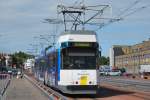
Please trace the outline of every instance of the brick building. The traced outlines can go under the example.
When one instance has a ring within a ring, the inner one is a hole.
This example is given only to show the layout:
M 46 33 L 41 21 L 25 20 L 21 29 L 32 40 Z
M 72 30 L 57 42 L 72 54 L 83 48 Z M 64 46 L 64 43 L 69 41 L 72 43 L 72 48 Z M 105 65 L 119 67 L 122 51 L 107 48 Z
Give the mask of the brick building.
M 126 68 L 127 72 L 132 73 L 138 73 L 139 71 L 140 65 L 150 65 L 150 39 L 146 41 L 144 41 L 141 43 L 130 46 L 118 45 L 114 45 L 110 50 L 110 66 L 118 68 Z

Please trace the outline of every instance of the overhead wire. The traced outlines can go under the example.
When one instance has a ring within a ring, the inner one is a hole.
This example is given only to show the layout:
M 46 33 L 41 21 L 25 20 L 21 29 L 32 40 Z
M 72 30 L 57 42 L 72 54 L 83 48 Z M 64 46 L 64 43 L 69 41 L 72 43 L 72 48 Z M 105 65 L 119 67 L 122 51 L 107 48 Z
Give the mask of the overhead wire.
M 140 2 L 142 0 L 137 0 L 130 5 L 124 10 L 117 15 L 119 17 L 126 13 L 128 11 L 132 9 L 130 8 L 132 8 Z
M 149 7 L 149 5 L 140 7 L 135 9 L 132 9 L 133 7 L 139 3 L 140 3 L 141 0 L 137 0 L 129 6 L 117 16 L 117 19 L 113 19 L 115 20 L 111 19 L 107 22 L 109 23 L 105 23 L 99 26 L 99 28 L 95 31 L 97 31 L 105 26 L 106 26 L 112 23 L 123 20 L 124 18 L 129 16 L 137 12 Z M 129 10 L 133 10 L 129 12 L 128 12 Z M 126 13 L 127 11 L 128 13 Z
M 133 14 L 137 12 L 146 8 L 148 7 L 145 6 L 135 9 L 131 12 L 123 16 L 123 18 L 124 18 Z
M 86 12 L 84 11 L 89 11 L 89 10 L 98 12 L 88 19 L 85 20 L 84 18 L 84 22 L 79 18 L 73 14 L 67 14 L 76 21 L 77 21 L 78 24 L 88 24 L 95 25 L 93 24 L 95 23 L 88 22 L 91 20 L 95 18 L 95 19 L 97 18 L 96 15 L 97 17 L 100 13 L 100 17 L 101 19 L 101 14 L 103 14 L 103 10 L 105 10 L 105 8 L 110 7 L 107 5 L 98 5 L 90 6 L 86 6 L 82 3 L 84 3 L 84 0 L 81 0 L 80 2 L 77 0 L 76 0 L 73 5 L 74 6 L 68 6 L 68 7 L 61 5 L 58 7 L 61 8 L 63 10 L 69 11 L 70 10 L 76 10 L 74 11 L 78 10 L 82 12 L 80 13 Z M 143 7 L 134 8 L 143 0 L 136 0 L 128 6 L 115 17 L 113 18 L 109 18 L 105 19 L 108 21 L 104 22 L 100 22 L 99 26 L 99 29 L 101 29 L 101 28 L 110 24 L 116 22 L 123 20 L 124 18 L 133 14 L 137 12 L 146 8 L 148 7 L 146 6 L 141 6 Z M 99 7 L 100 6 L 104 9 L 99 10 L 100 9 L 96 9 L 96 7 Z M 99 22 L 97 22 L 97 24 L 95 24 L 97 26 L 98 24 Z M 102 7 L 104 6 L 104 8 Z

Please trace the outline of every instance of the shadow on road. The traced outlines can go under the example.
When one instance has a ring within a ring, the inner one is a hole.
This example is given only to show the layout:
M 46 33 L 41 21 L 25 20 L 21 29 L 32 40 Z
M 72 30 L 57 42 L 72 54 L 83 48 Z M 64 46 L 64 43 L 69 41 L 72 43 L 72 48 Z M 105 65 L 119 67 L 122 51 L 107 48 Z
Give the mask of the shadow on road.
M 122 95 L 132 94 L 135 92 L 128 92 L 117 90 L 116 90 L 109 88 L 105 87 L 101 87 L 98 91 L 99 92 L 95 95 L 86 94 L 82 95 L 84 94 L 80 95 L 71 95 L 65 94 L 65 96 L 73 98 L 102 98 L 115 96 Z
M 98 93 L 96 97 L 99 98 L 109 97 L 114 96 L 123 95 L 132 94 L 135 92 L 130 92 L 118 90 L 113 89 L 105 87 L 101 87 L 98 91 Z

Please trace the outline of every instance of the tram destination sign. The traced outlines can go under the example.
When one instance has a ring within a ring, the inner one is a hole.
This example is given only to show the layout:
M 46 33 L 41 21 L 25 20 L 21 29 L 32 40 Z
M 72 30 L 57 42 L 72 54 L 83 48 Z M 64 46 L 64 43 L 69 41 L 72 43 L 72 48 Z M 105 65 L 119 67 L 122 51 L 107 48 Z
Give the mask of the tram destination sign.
M 86 43 L 76 42 L 78 43 L 73 43 L 73 46 L 78 47 L 90 47 L 92 45 L 90 43 Z
M 94 48 L 98 47 L 98 44 L 97 43 L 85 42 L 65 42 L 60 45 L 64 48 L 67 47 L 96 47 Z

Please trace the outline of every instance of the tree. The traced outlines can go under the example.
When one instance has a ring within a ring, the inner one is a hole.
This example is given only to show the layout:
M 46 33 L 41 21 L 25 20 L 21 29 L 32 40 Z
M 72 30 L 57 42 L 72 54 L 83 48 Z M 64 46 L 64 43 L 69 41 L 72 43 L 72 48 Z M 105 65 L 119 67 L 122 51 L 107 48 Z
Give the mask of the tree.
M 20 51 L 21 52 L 14 53 L 12 56 L 12 65 L 16 65 L 16 67 L 20 67 L 20 65 L 23 65 L 24 61 L 29 58 L 33 58 L 33 56 Z
M 109 57 L 107 57 L 101 56 L 99 60 L 99 65 L 109 65 Z

